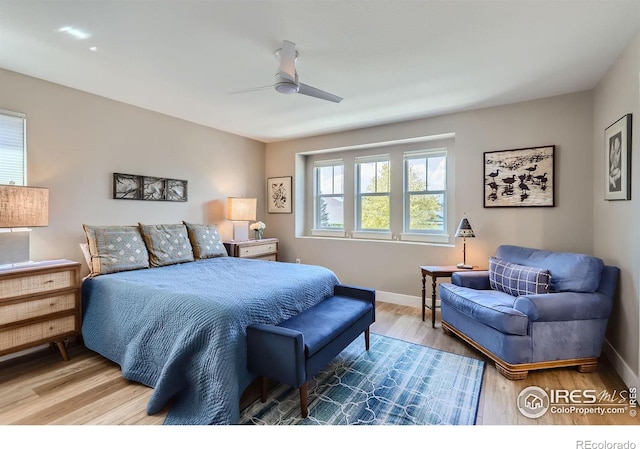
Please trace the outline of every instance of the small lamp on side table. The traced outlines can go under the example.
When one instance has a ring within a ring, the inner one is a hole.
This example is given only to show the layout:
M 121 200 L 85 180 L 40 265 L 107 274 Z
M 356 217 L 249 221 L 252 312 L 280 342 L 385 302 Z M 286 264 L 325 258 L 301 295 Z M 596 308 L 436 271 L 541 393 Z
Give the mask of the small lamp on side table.
M 233 222 L 234 228 L 233 241 L 244 241 L 249 240 L 249 221 L 256 221 L 257 198 L 245 198 L 229 197 L 227 201 L 227 219 Z
M 474 266 L 466 264 L 466 238 L 474 238 L 475 235 L 471 226 L 469 222 L 466 217 L 463 217 L 460 222 L 456 232 L 455 237 L 463 237 L 463 262 L 456 265 L 459 268 L 470 269 Z
M 48 226 L 48 210 L 49 190 L 45 188 L 13 185 L 0 185 L 0 265 L 9 265 L 30 262 L 29 233 L 31 227 L 43 227 Z

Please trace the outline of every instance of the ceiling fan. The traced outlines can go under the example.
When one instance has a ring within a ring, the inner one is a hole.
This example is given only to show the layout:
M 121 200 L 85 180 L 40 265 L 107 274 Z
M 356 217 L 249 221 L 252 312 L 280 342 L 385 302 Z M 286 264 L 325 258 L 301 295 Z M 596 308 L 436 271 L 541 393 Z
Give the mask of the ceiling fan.
M 275 76 L 275 83 L 272 85 L 248 90 L 243 92 L 273 88 L 279 93 L 290 94 L 297 93 L 337 103 L 339 103 L 343 98 L 300 82 L 298 76 L 296 69 L 296 62 L 299 55 L 295 48 L 295 43 L 283 39 L 282 48 L 276 50 L 275 55 L 280 62 L 279 69 Z

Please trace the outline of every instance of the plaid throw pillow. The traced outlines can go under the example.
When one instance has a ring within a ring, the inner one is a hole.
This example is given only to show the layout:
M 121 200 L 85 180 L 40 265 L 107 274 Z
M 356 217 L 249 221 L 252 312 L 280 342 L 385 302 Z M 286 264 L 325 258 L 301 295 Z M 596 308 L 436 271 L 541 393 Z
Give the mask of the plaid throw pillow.
M 513 296 L 518 296 L 530 294 L 544 294 L 549 292 L 550 278 L 550 274 L 549 270 L 510 263 L 494 257 L 489 257 L 489 275 L 490 285 L 492 289 L 504 292 Z

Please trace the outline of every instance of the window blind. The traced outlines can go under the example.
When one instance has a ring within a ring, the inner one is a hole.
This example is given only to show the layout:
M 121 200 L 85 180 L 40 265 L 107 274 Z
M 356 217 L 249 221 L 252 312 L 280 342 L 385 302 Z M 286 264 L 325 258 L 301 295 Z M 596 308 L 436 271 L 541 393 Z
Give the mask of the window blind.
M 0 184 L 5 184 L 26 185 L 26 118 L 25 114 L 0 110 Z

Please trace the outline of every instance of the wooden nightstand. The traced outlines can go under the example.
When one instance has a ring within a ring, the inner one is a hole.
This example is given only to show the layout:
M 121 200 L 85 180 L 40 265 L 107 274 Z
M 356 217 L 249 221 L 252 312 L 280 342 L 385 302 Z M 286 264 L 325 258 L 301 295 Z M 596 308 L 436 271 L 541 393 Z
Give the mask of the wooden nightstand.
M 225 246 L 229 255 L 233 257 L 248 258 L 277 261 L 278 245 L 278 238 L 266 238 L 259 240 L 236 241 L 224 242 Z
M 80 273 L 80 263 L 67 260 L 56 260 L 26 264 L 0 270 L 0 356 L 47 343 L 56 343 L 64 360 L 69 360 L 63 339 L 80 334 L 81 330 Z

